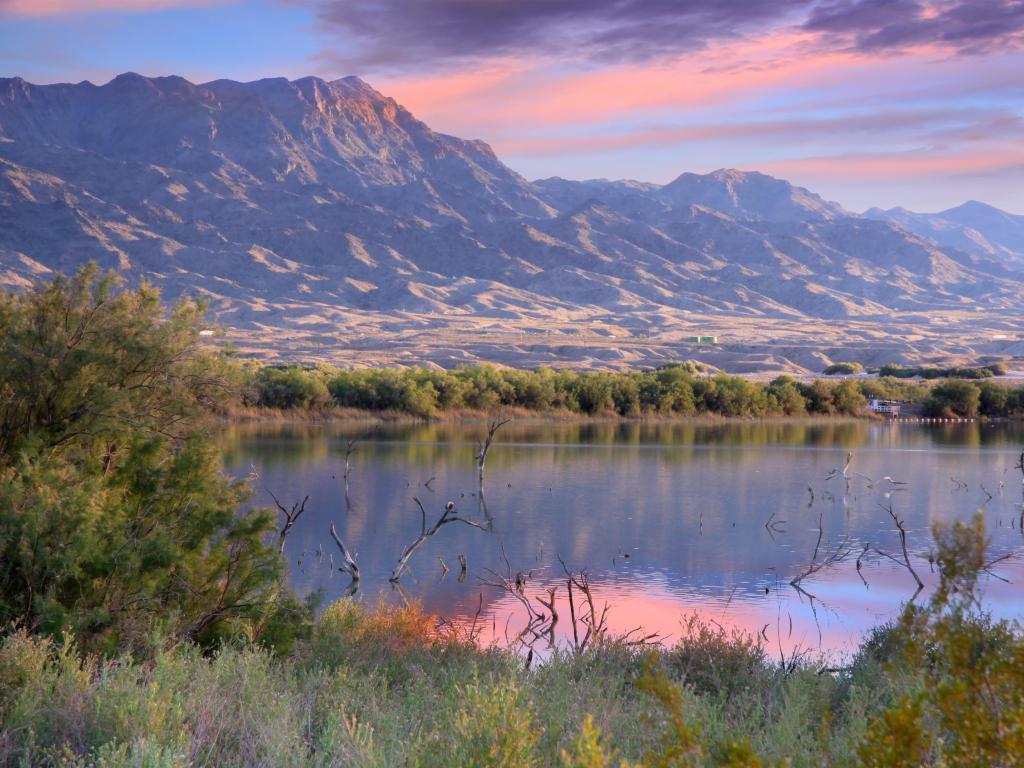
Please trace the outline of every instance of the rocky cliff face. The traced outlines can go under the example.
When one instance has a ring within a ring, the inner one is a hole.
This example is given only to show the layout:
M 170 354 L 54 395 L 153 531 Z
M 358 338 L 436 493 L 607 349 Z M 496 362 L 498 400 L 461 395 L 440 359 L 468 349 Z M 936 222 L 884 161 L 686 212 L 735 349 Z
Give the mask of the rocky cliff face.
M 72 271 L 91 258 L 134 279 L 147 277 L 173 296 L 185 291 L 208 296 L 222 323 L 245 329 L 332 328 L 372 314 L 382 326 L 400 317 L 426 326 L 452 316 L 541 321 L 604 318 L 656 331 L 690 315 L 802 319 L 877 318 L 900 312 L 973 309 L 1020 310 L 1024 301 L 1024 286 L 1010 247 L 970 248 L 971 235 L 950 239 L 910 218 L 880 213 L 858 217 L 806 190 L 761 174 L 724 170 L 703 176 L 685 173 L 670 184 L 549 179 L 530 183 L 501 163 L 487 144 L 439 134 L 357 78 L 191 83 L 178 77 L 148 78 L 126 73 L 105 85 L 33 85 L 19 79 L 0 80 L 0 281 L 20 286 L 53 270 Z

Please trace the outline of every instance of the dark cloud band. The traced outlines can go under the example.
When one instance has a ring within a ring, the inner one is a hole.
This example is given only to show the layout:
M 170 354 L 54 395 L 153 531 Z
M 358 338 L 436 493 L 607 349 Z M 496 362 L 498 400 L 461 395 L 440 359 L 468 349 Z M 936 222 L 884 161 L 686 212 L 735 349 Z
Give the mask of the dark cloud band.
M 320 20 L 330 29 L 339 33 L 349 52 L 339 51 L 338 57 L 361 65 L 406 67 L 478 60 L 508 55 L 548 55 L 585 62 L 640 61 L 703 47 L 713 40 L 732 38 L 761 25 L 777 23 L 791 16 L 798 22 L 811 5 L 810 0 L 313 0 L 318 3 Z
M 921 44 L 937 44 L 961 53 L 981 53 L 1024 43 L 1024 0 L 714 0 L 306 0 L 317 5 L 321 23 L 338 37 L 340 45 L 331 54 L 337 63 L 360 69 L 420 69 L 514 55 L 543 55 L 583 63 L 637 62 L 699 49 L 715 42 L 781 27 L 797 28 L 820 35 L 824 43 L 866 51 L 895 50 Z
M 950 48 L 956 52 L 972 54 L 1019 46 L 1024 42 L 1024 0 L 942 0 L 928 3 L 915 0 L 838 0 L 817 5 L 802 28 L 837 38 L 863 52 L 901 49 L 918 45 L 932 44 Z

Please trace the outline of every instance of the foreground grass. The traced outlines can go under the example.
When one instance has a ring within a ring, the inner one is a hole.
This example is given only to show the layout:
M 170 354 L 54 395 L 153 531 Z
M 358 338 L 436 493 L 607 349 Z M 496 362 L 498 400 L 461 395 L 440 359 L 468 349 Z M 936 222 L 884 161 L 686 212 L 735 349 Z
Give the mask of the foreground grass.
M 847 668 L 835 673 L 810 660 L 784 666 L 771 662 L 758 642 L 692 621 L 675 647 L 650 651 L 608 642 L 580 656 L 556 654 L 546 663 L 527 670 L 521 656 L 437 633 L 432 619 L 414 607 L 370 609 L 344 600 L 330 607 L 288 657 L 240 641 L 208 654 L 184 643 L 140 655 L 106 659 L 80 655 L 69 637 L 60 642 L 13 632 L 0 645 L 0 766 L 444 766 L 765 765 L 922 765 L 1019 765 L 1024 753 L 991 762 L 992 751 L 949 752 L 962 737 L 929 706 L 930 677 L 947 656 L 933 643 L 915 662 L 906 626 L 876 630 Z M 992 674 L 1002 669 L 995 662 L 1024 663 L 1019 635 L 972 619 L 968 650 L 973 668 L 987 670 L 983 680 L 959 673 L 960 709 L 990 720 L 993 714 L 970 700 L 974 685 L 1000 707 L 1020 706 Z M 979 758 L 942 763 L 948 753 Z M 993 749 L 1012 748 L 1005 732 Z

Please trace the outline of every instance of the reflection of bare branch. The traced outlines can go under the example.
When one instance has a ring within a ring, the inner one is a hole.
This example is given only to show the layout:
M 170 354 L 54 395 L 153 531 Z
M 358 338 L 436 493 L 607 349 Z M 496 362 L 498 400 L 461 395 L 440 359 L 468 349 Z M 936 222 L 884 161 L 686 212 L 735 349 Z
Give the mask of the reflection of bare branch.
M 415 552 L 424 542 L 430 538 L 443 526 L 449 523 L 458 522 L 484 530 L 488 530 L 485 525 L 475 521 L 459 517 L 455 513 L 455 502 L 449 501 L 445 506 L 444 511 L 440 517 L 428 531 L 426 524 L 426 511 L 418 498 L 413 498 L 421 513 L 421 533 L 403 552 L 390 578 L 391 583 L 398 582 L 402 574 L 406 569 L 409 560 Z M 460 555 L 460 563 L 464 560 Z
M 826 550 L 824 557 L 819 561 L 818 557 L 823 536 L 823 513 L 819 513 L 819 520 L 818 535 L 810 563 L 804 570 L 790 581 L 790 585 L 794 587 L 797 591 L 812 599 L 814 596 L 804 590 L 801 586 L 803 580 L 823 569 L 844 561 L 851 553 L 851 547 L 845 543 L 839 543 L 831 553 Z
M 296 503 L 292 505 L 291 509 L 287 509 L 278 499 L 273 493 L 268 490 L 269 495 L 273 498 L 276 506 L 285 517 L 285 521 L 279 533 L 279 553 L 283 555 L 286 539 L 292 528 L 304 512 L 309 498 L 307 494 L 300 503 Z
M 991 571 L 991 568 L 998 563 L 1014 558 L 1017 553 L 1011 552 L 997 557 L 983 564 L 981 571 L 1005 583 L 1011 583 L 1010 580 Z
M 920 593 L 924 589 L 924 584 L 921 580 L 911 564 L 907 547 L 906 532 L 902 521 L 896 515 L 891 504 L 887 507 L 884 507 L 897 525 L 903 556 L 903 561 L 902 563 L 913 577 L 917 585 L 917 589 L 911 599 L 912 602 Z M 891 555 L 880 550 L 875 551 L 899 564 L 901 562 Z
M 351 597 L 357 591 L 360 579 L 360 572 L 357 564 L 353 556 L 347 548 L 337 533 L 333 522 L 330 527 L 330 534 L 338 547 L 344 563 L 338 569 L 349 574 L 351 578 L 351 584 L 348 593 Z
M 776 512 L 773 511 L 764 526 L 773 540 L 774 540 L 774 533 L 785 533 L 785 529 L 782 527 L 788 521 L 784 520 L 775 520 L 775 516 Z
M 862 573 L 862 560 L 865 554 L 869 551 L 870 543 L 865 543 L 862 551 L 856 561 L 856 570 L 859 577 L 860 577 L 866 588 L 869 588 L 868 583 Z
M 852 551 L 849 545 L 842 543 L 830 552 L 826 551 L 825 556 L 820 560 L 814 560 L 798 575 L 790 581 L 790 585 L 810 598 L 815 597 L 801 587 L 801 583 L 807 578 L 820 571 L 844 561 L 849 557 Z

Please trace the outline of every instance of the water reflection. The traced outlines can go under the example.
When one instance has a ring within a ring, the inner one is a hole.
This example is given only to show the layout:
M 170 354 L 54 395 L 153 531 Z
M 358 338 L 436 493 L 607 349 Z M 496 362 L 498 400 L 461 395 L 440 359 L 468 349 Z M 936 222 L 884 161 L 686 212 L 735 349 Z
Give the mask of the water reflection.
M 907 571 L 875 552 L 899 553 L 898 531 L 886 508 L 890 504 L 905 523 L 913 565 L 930 589 L 935 577 L 928 564 L 932 523 L 967 518 L 983 505 L 995 554 L 1024 551 L 1020 525 L 1022 482 L 1016 463 L 1024 437 L 1021 424 L 887 425 L 863 422 L 653 423 L 546 423 L 534 421 L 508 424 L 499 434 L 487 460 L 487 511 L 494 517 L 490 533 L 459 524 L 447 525 L 417 551 L 401 581 L 404 592 L 454 620 L 470 620 L 479 608 L 495 639 L 515 624 L 515 600 L 480 583 L 487 569 L 533 571 L 526 588 L 539 597 L 562 583 L 560 560 L 590 571 L 596 597 L 613 605 L 608 617 L 615 629 L 642 627 L 677 636 L 681 616 L 695 610 L 724 624 L 764 633 L 787 654 L 796 646 L 841 650 L 856 642 L 863 630 L 896 613 L 917 587 Z M 359 563 L 363 598 L 399 599 L 387 582 L 402 551 L 421 531 L 420 499 L 432 524 L 450 500 L 461 517 L 482 517 L 474 461 L 477 444 L 487 425 L 379 425 L 363 437 L 353 453 L 347 505 L 343 477 L 347 440 L 365 431 L 366 425 L 249 425 L 233 426 L 222 436 L 227 464 L 236 475 L 258 472 L 256 502 L 270 503 L 269 490 L 284 501 L 310 496 L 307 512 L 286 542 L 293 584 L 301 591 L 323 588 L 330 600 L 344 593 L 349 579 L 330 567 L 341 559 L 328 531 L 332 523 Z M 992 579 L 986 599 L 997 616 L 1019 613 L 1014 587 Z M 800 593 L 788 584 L 813 561 L 842 546 L 852 554 L 803 580 Z M 999 574 L 1015 583 L 1024 576 L 1020 557 L 1001 564 Z M 841 474 L 825 479 L 853 451 L 848 490 Z M 459 556 L 466 558 L 468 577 L 459 581 Z

